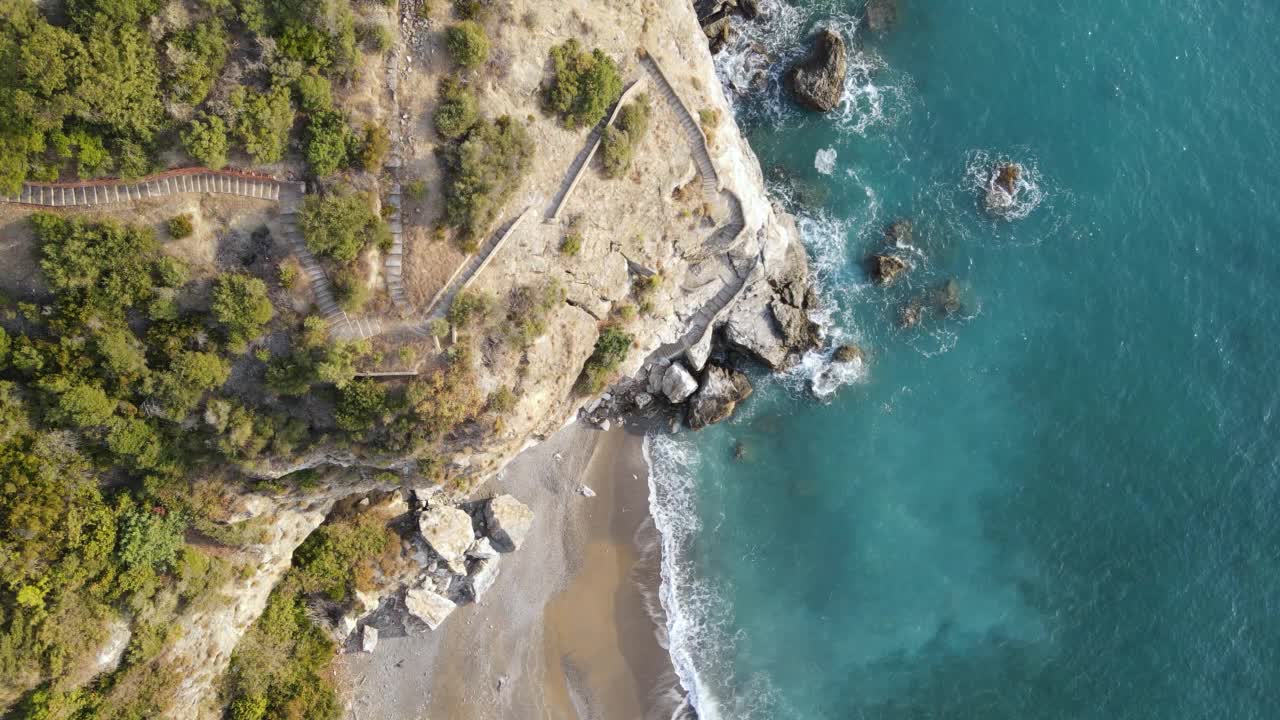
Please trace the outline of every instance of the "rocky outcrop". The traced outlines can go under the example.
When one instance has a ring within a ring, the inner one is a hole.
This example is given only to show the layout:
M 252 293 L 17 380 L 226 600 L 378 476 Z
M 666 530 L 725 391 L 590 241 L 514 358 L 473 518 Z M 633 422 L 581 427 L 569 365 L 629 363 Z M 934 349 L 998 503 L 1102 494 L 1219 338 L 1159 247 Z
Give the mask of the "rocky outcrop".
M 863 360 L 864 354 L 862 350 L 858 346 L 851 344 L 845 344 L 838 347 L 833 354 L 833 360 L 836 362 L 847 363 L 851 363 Z
M 674 362 L 667 368 L 662 381 L 662 394 L 673 404 L 680 404 L 690 397 L 698 388 L 698 383 L 680 362 Z
M 534 515 L 530 508 L 509 495 L 500 495 L 492 498 L 485 504 L 485 523 L 494 548 L 502 552 L 513 552 L 522 544 L 532 524 Z
M 821 343 L 821 336 L 820 329 L 817 323 L 811 320 L 808 314 L 804 309 L 786 303 L 780 298 L 775 298 L 770 304 L 770 309 L 781 330 L 786 347 L 797 350 L 802 350 L 820 347 Z
M 437 593 L 427 585 L 411 588 L 406 593 L 404 602 L 409 614 L 425 623 L 429 629 L 436 630 L 458 606 L 453 601 Z
M 441 557 L 455 574 L 465 574 L 465 554 L 472 546 L 475 539 L 470 516 L 464 511 L 455 507 L 441 505 L 433 507 L 421 513 L 418 520 L 419 528 L 423 538 L 435 553 Z
M 897 22 L 898 14 L 898 0 L 867 0 L 863 23 L 867 29 L 873 32 L 882 32 L 888 29 Z
M 793 68 L 789 76 L 789 84 L 794 95 L 801 104 L 821 112 L 829 112 L 838 106 L 843 96 L 845 79 L 847 71 L 847 53 L 843 39 L 835 31 L 825 29 L 818 34 L 810 57 Z
M 906 272 L 908 266 L 905 261 L 895 255 L 878 253 L 871 256 L 868 260 L 869 271 L 872 280 L 876 285 L 883 286 L 890 285 Z
M 696 430 L 729 418 L 735 410 L 737 404 L 751 395 L 753 390 L 750 380 L 741 372 L 724 366 L 710 365 L 704 374 L 700 388 L 690 401 L 687 418 L 687 423 L 691 429 Z

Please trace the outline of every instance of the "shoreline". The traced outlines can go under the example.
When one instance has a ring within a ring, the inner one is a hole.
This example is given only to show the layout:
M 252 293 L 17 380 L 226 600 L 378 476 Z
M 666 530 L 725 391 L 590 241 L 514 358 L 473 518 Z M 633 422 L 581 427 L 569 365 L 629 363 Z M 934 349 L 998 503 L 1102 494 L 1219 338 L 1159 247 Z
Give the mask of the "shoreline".
M 499 578 L 479 603 L 460 607 L 438 630 L 404 630 L 402 608 L 388 608 L 372 621 L 382 637 L 375 652 L 343 655 L 337 671 L 347 691 L 347 719 L 484 720 L 511 717 L 580 720 L 624 718 L 669 719 L 684 697 L 664 643 L 666 631 L 649 612 L 660 583 L 660 544 L 649 511 L 648 467 L 643 454 L 644 428 L 640 423 L 620 424 L 605 432 L 575 422 L 517 456 L 503 472 L 481 488 L 480 497 L 509 492 L 534 510 L 536 520 L 523 546 L 503 556 Z M 583 495 L 583 486 L 595 493 L 594 498 Z

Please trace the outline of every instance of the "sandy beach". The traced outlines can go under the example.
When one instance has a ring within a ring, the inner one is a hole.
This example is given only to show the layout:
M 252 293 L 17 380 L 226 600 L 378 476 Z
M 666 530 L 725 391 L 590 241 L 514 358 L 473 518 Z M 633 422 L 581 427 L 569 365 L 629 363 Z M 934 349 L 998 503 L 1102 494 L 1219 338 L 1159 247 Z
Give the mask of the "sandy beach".
M 479 491 L 476 498 L 509 492 L 535 510 L 535 524 L 521 549 L 504 556 L 499 578 L 479 604 L 460 607 L 435 633 L 416 625 L 406 634 L 399 612 L 380 612 L 372 622 L 382 637 L 375 653 L 345 655 L 340 664 L 341 679 L 350 692 L 350 718 L 398 720 L 471 720 L 511 718 L 557 720 L 656 718 L 670 716 L 670 689 L 676 686 L 668 655 L 658 642 L 655 625 L 646 609 L 642 588 L 656 588 L 658 573 L 654 534 L 648 512 L 648 488 L 640 430 L 616 426 L 607 433 L 575 423 L 517 457 L 503 472 Z M 594 498 L 583 495 L 584 485 L 595 493 Z

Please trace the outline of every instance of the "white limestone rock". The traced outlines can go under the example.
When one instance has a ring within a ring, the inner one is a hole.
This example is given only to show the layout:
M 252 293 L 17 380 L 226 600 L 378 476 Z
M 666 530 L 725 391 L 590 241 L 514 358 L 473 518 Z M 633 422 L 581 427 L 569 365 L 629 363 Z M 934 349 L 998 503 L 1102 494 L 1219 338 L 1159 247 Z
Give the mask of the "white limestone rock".
M 367 653 L 372 653 L 378 644 L 378 632 L 376 628 L 367 625 L 363 628 L 361 640 L 361 651 Z
M 474 566 L 472 573 L 467 579 L 473 600 L 478 602 L 496 580 L 499 572 L 499 556 L 478 561 Z
M 698 388 L 698 383 L 681 363 L 676 362 L 671 364 L 664 375 L 662 383 L 662 392 L 672 404 L 680 404 L 689 398 Z
M 531 527 L 534 516 L 531 509 L 511 496 L 506 494 L 492 497 L 485 506 L 485 518 L 488 529 L 488 534 L 494 547 L 501 552 L 510 552 L 519 548 Z
M 437 629 L 457 607 L 455 603 L 426 586 L 411 588 L 405 595 L 405 604 L 409 613 L 423 622 L 432 630 Z
M 419 528 L 423 538 L 437 555 L 441 557 L 456 574 L 465 574 L 465 553 L 472 545 L 475 539 L 470 516 L 464 511 L 455 507 L 442 505 L 423 511 L 419 517 Z

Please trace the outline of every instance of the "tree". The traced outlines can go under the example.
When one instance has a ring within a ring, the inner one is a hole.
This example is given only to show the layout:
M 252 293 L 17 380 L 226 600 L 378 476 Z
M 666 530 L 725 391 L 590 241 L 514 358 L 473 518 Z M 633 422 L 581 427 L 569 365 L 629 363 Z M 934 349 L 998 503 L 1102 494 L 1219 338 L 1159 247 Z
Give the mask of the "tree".
M 564 43 L 553 47 L 550 52 L 553 65 L 553 79 L 544 87 L 543 96 L 544 105 L 552 112 L 559 114 L 565 127 L 576 128 L 593 125 L 601 120 L 621 94 L 622 82 L 615 61 L 599 49 L 586 52 L 573 37 Z
M 264 93 L 252 92 L 239 86 L 231 95 L 230 101 L 237 115 L 235 126 L 236 133 L 248 153 L 260 164 L 274 163 L 282 159 L 295 117 L 288 90 L 283 87 L 276 87 Z
M 465 20 L 447 28 L 445 39 L 446 46 L 455 63 L 463 68 L 473 68 L 483 63 L 488 57 L 490 47 L 488 38 L 483 29 L 479 24 L 471 20 Z
M 582 389 L 591 393 L 601 392 L 610 376 L 626 357 L 633 341 L 633 337 L 614 324 L 604 328 L 597 340 L 592 354 L 585 363 L 580 381 Z
M 297 93 L 299 106 L 306 114 L 315 114 L 333 109 L 331 84 L 328 79 L 314 72 L 310 72 L 299 77 L 295 82 L 294 86 Z
M 205 393 L 225 383 L 229 375 L 229 367 L 226 361 L 216 354 L 196 351 L 183 351 L 173 358 L 167 371 L 159 375 L 156 385 L 156 395 L 168 416 L 175 420 L 182 420 L 193 410 Z
M 335 420 L 339 428 L 352 433 L 360 433 L 372 429 L 388 413 L 385 387 L 369 377 L 352 381 L 340 391 L 337 405 L 335 409 Z
M 105 425 L 114 413 L 117 403 L 114 399 L 109 398 L 99 386 L 78 382 L 59 395 L 56 405 L 52 414 L 55 421 L 83 428 Z
M 249 341 L 261 334 L 263 328 L 272 318 L 274 314 L 264 281 L 243 273 L 228 273 L 220 276 L 215 283 L 212 293 L 211 311 L 216 319 L 224 325 L 231 347 L 241 348 Z
M 228 145 L 226 124 L 221 117 L 214 115 L 206 115 L 202 118 L 194 119 L 181 135 L 182 141 L 189 155 L 208 168 L 218 170 L 226 165 Z
M 434 125 L 441 137 L 451 140 L 461 137 L 475 124 L 479 116 L 476 98 L 468 88 L 453 78 L 446 77 L 441 81 L 438 104 L 433 116 Z

